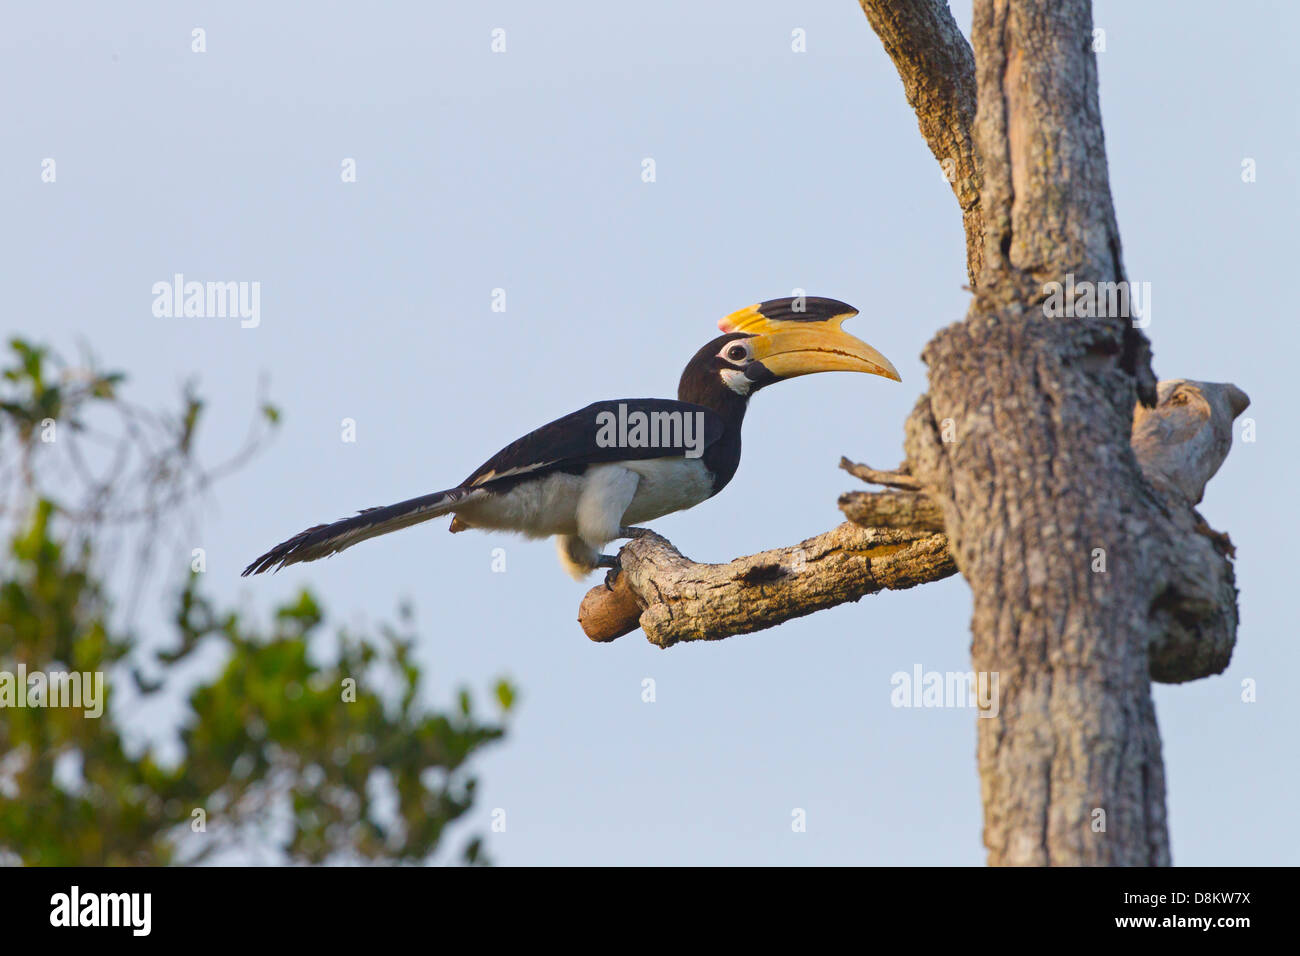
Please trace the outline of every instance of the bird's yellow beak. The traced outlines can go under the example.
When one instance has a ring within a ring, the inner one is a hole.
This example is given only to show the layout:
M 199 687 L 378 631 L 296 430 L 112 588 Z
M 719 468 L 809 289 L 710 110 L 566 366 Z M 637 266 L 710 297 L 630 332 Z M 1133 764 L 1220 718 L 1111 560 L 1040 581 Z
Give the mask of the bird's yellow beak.
M 766 301 L 735 312 L 719 321 L 718 326 L 724 332 L 740 332 L 755 336 L 751 342 L 754 358 L 780 379 L 827 371 L 852 371 L 878 375 L 897 381 L 902 380 L 891 362 L 870 345 L 841 330 L 841 323 L 858 313 L 857 309 L 836 300 L 817 297 L 801 297 Z

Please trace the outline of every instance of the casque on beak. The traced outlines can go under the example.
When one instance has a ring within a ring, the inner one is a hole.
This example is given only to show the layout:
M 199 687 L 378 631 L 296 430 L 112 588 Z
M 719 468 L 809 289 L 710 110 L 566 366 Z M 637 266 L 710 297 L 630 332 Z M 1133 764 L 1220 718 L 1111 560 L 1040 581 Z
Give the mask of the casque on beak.
M 779 379 L 826 371 L 852 371 L 878 375 L 897 381 L 902 380 L 891 362 L 871 346 L 841 329 L 842 322 L 858 313 L 857 309 L 836 300 L 813 297 L 786 299 L 747 307 L 720 320 L 718 326 L 724 332 L 740 332 L 755 336 L 751 342 L 754 358 Z

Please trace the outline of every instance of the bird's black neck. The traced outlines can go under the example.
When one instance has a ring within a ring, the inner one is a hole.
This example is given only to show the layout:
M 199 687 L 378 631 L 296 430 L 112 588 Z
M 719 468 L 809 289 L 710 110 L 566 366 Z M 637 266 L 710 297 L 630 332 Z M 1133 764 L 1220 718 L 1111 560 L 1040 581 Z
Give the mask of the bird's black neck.
M 678 400 L 706 407 L 718 413 L 723 420 L 724 428 L 722 436 L 705 450 L 702 457 L 704 465 L 714 476 L 713 494 L 718 493 L 730 482 L 738 467 L 741 455 L 741 431 L 749 397 L 740 395 L 723 384 L 716 369 L 694 360 L 683 373 L 678 390 Z
M 698 383 L 688 381 L 684 376 L 678 390 L 678 400 L 706 407 L 718 413 L 730 427 L 733 423 L 738 430 L 743 421 L 748 402 L 747 396 L 741 396 L 718 381 Z

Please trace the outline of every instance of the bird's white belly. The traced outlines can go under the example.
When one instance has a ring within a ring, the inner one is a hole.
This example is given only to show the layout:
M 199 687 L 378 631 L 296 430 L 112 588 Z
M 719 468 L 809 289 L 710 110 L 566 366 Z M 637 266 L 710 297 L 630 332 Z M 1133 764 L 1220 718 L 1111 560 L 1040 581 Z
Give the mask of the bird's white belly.
M 455 512 L 471 526 L 487 529 L 510 530 L 532 537 L 580 534 L 594 544 L 616 539 L 618 527 L 647 521 L 691 507 L 710 497 L 713 479 L 700 459 L 667 458 L 616 462 L 590 466 L 582 476 L 556 472 L 519 484 L 504 493 L 491 493 L 465 503 Z M 632 492 L 631 474 L 637 479 Z
M 709 498 L 712 492 L 712 477 L 700 458 L 666 458 L 620 462 L 620 466 L 638 474 L 640 478 L 634 498 L 623 516 L 623 524 L 630 525 L 652 520 L 667 514 L 690 508 Z

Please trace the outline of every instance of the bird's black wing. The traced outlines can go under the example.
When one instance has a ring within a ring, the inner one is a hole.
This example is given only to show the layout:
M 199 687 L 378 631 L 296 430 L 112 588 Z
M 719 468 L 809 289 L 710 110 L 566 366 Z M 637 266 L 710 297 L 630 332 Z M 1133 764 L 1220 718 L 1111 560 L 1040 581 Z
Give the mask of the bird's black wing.
M 692 457 L 722 439 L 726 426 L 721 414 L 703 406 L 667 399 L 640 398 L 597 402 L 538 428 L 500 450 L 462 482 L 460 487 L 505 490 L 518 481 L 555 471 L 581 473 L 588 465 L 606 462 L 688 456 L 688 446 Z M 645 426 L 639 434 L 634 427 L 638 421 Z

